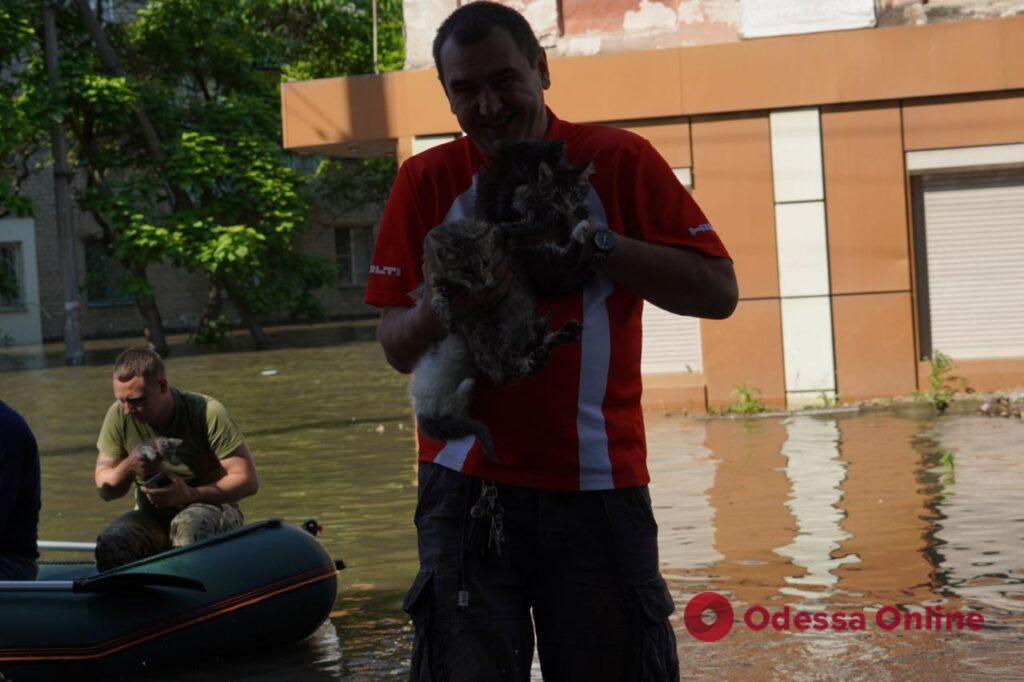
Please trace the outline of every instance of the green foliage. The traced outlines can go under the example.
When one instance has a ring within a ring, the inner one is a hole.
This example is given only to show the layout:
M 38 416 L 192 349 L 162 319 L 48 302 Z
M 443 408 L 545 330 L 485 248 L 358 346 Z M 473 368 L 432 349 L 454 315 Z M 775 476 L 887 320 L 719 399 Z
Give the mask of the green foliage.
M 767 408 L 758 396 L 762 392 L 758 388 L 751 386 L 745 382 L 733 388 L 731 395 L 736 399 L 733 403 L 718 410 L 709 410 L 709 414 L 727 415 L 732 414 L 747 415 L 765 412 Z
M 205 320 L 201 327 L 192 335 L 191 339 L 193 343 L 204 345 L 222 346 L 226 336 L 232 327 L 231 320 L 225 315 L 221 315 L 216 317 Z
M 29 160 L 35 158 L 55 118 L 63 115 L 69 134 L 71 163 L 85 182 L 77 197 L 80 207 L 95 216 L 103 231 L 102 244 L 129 274 L 120 286 L 125 294 L 152 296 L 144 269 L 162 261 L 210 276 L 236 303 L 258 318 L 283 310 L 300 319 L 318 319 L 325 313 L 313 293 L 332 282 L 333 270 L 329 262 L 299 254 L 297 246 L 315 199 L 343 208 L 385 199 L 395 168 L 394 160 L 325 161 L 316 174 L 299 172 L 293 157 L 280 147 L 280 82 L 290 78 L 313 78 L 372 72 L 371 0 L 154 0 L 140 6 L 115 2 L 122 13 L 135 8 L 134 20 L 103 25 L 125 74 L 114 76 L 103 65 L 74 3 L 66 3 L 59 11 L 61 85 L 59 98 L 49 96 L 42 60 L 39 4 L 0 0 L 0 91 L 0 212 L 25 213 L 32 208 L 18 193 Z M 400 0 L 379 0 L 379 67 L 383 71 L 401 68 L 404 58 Z M 156 153 L 147 144 L 136 110 L 150 118 L 161 147 Z
M 928 391 L 914 393 L 915 397 L 929 402 L 941 413 L 945 412 L 954 395 L 960 390 L 967 390 L 966 380 L 953 374 L 955 367 L 954 361 L 947 355 L 936 349 L 929 360 Z
M 27 216 L 33 213 L 32 203 L 20 194 L 21 186 L 35 168 L 38 161 L 37 156 L 46 144 L 50 125 L 59 112 L 58 106 L 45 87 L 41 60 L 38 54 L 38 34 L 34 21 L 39 8 L 38 3 L 28 3 L 21 0 L 0 0 L 0 218 L 10 215 Z
M 734 388 L 730 394 L 736 398 L 734 403 L 728 407 L 729 412 L 736 414 L 754 414 L 766 411 L 764 403 L 757 396 L 762 392 L 757 387 L 750 386 L 746 382 Z

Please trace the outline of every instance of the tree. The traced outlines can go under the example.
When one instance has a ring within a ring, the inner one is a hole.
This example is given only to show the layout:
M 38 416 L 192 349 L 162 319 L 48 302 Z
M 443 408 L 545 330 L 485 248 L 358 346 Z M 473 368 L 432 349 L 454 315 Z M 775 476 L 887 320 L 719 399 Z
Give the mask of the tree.
M 1 0 L 0 5 L 0 219 L 12 215 L 21 217 L 31 215 L 33 207 L 30 201 L 21 194 L 21 186 L 33 171 L 38 157 L 46 144 L 50 123 L 57 112 L 45 86 L 45 81 L 28 78 L 28 65 L 31 56 L 40 46 L 35 25 L 40 19 L 37 5 L 15 0 Z
M 353 205 L 383 198 L 395 169 L 393 161 L 324 162 L 320 171 L 311 177 L 296 170 L 291 155 L 280 148 L 279 83 L 284 79 L 367 73 L 373 69 L 370 0 L 343 3 L 326 0 L 168 0 L 114 6 L 129 22 L 99 16 L 101 35 L 84 20 L 106 3 L 78 1 L 89 11 L 67 5 L 60 14 L 61 61 L 66 97 L 61 110 L 73 138 L 72 157 L 85 181 L 78 195 L 79 205 L 93 215 L 103 231 L 102 243 L 130 274 L 121 287 L 137 299 L 153 344 L 162 340 L 162 325 L 145 268 L 164 261 L 206 274 L 210 288 L 204 322 L 219 318 L 222 293 L 231 301 L 259 347 L 266 343 L 259 320 L 283 310 L 297 319 L 318 319 L 324 312 L 312 293 L 334 279 L 330 263 L 297 253 L 296 243 L 307 223 L 314 194 Z M 401 2 L 380 0 L 380 66 L 386 70 L 402 67 Z M 31 84 L 40 77 L 36 56 L 30 56 L 21 80 Z M 112 68 L 110 55 L 99 56 L 106 41 L 119 67 Z M 23 12 L 23 26 L 33 21 Z

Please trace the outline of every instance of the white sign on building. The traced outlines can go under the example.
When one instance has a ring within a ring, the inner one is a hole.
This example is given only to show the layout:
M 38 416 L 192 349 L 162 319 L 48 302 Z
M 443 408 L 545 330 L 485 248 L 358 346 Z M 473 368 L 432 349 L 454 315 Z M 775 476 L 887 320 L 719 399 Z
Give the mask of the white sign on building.
M 876 23 L 874 0 L 741 0 L 739 33 L 742 38 L 751 38 L 875 27 Z

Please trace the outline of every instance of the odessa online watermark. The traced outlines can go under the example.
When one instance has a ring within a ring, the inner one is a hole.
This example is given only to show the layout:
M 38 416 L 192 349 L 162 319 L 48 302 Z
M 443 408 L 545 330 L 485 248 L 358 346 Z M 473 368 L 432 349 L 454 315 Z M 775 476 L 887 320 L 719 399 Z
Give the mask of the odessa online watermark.
M 966 629 L 977 631 L 984 627 L 984 616 L 978 611 L 943 611 L 942 606 L 926 607 L 923 612 L 901 610 L 895 606 L 885 605 L 872 614 L 859 611 L 850 612 L 798 611 L 787 606 L 781 609 L 771 610 L 759 605 L 752 605 L 742 615 L 742 622 L 749 630 L 758 631 L 769 629 L 780 631 L 862 631 L 872 627 L 889 632 L 896 630 L 915 631 L 960 631 Z M 714 642 L 723 638 L 733 627 L 736 617 L 730 601 L 722 595 L 714 592 L 703 592 L 692 598 L 684 609 L 684 624 L 692 636 L 701 641 Z M 708 612 L 713 613 L 713 618 L 706 621 L 703 616 Z

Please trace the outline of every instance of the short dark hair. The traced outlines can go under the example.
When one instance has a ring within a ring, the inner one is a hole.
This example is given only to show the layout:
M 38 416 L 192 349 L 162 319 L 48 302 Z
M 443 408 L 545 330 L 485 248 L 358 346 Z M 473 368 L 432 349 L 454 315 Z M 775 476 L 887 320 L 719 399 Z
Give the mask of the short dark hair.
M 142 376 L 147 384 L 152 381 L 165 376 L 165 369 L 160 354 L 147 348 L 133 347 L 127 349 L 120 354 L 114 363 L 113 374 L 118 381 L 125 382 L 129 381 L 137 376 Z
M 485 39 L 494 28 L 501 28 L 508 32 L 524 56 L 535 66 L 542 53 L 544 53 L 529 23 L 520 13 L 499 3 L 482 0 L 463 5 L 450 14 L 440 26 L 433 42 L 432 51 L 439 78 L 443 85 L 444 79 L 441 63 L 441 50 L 450 37 L 459 45 L 470 45 Z

